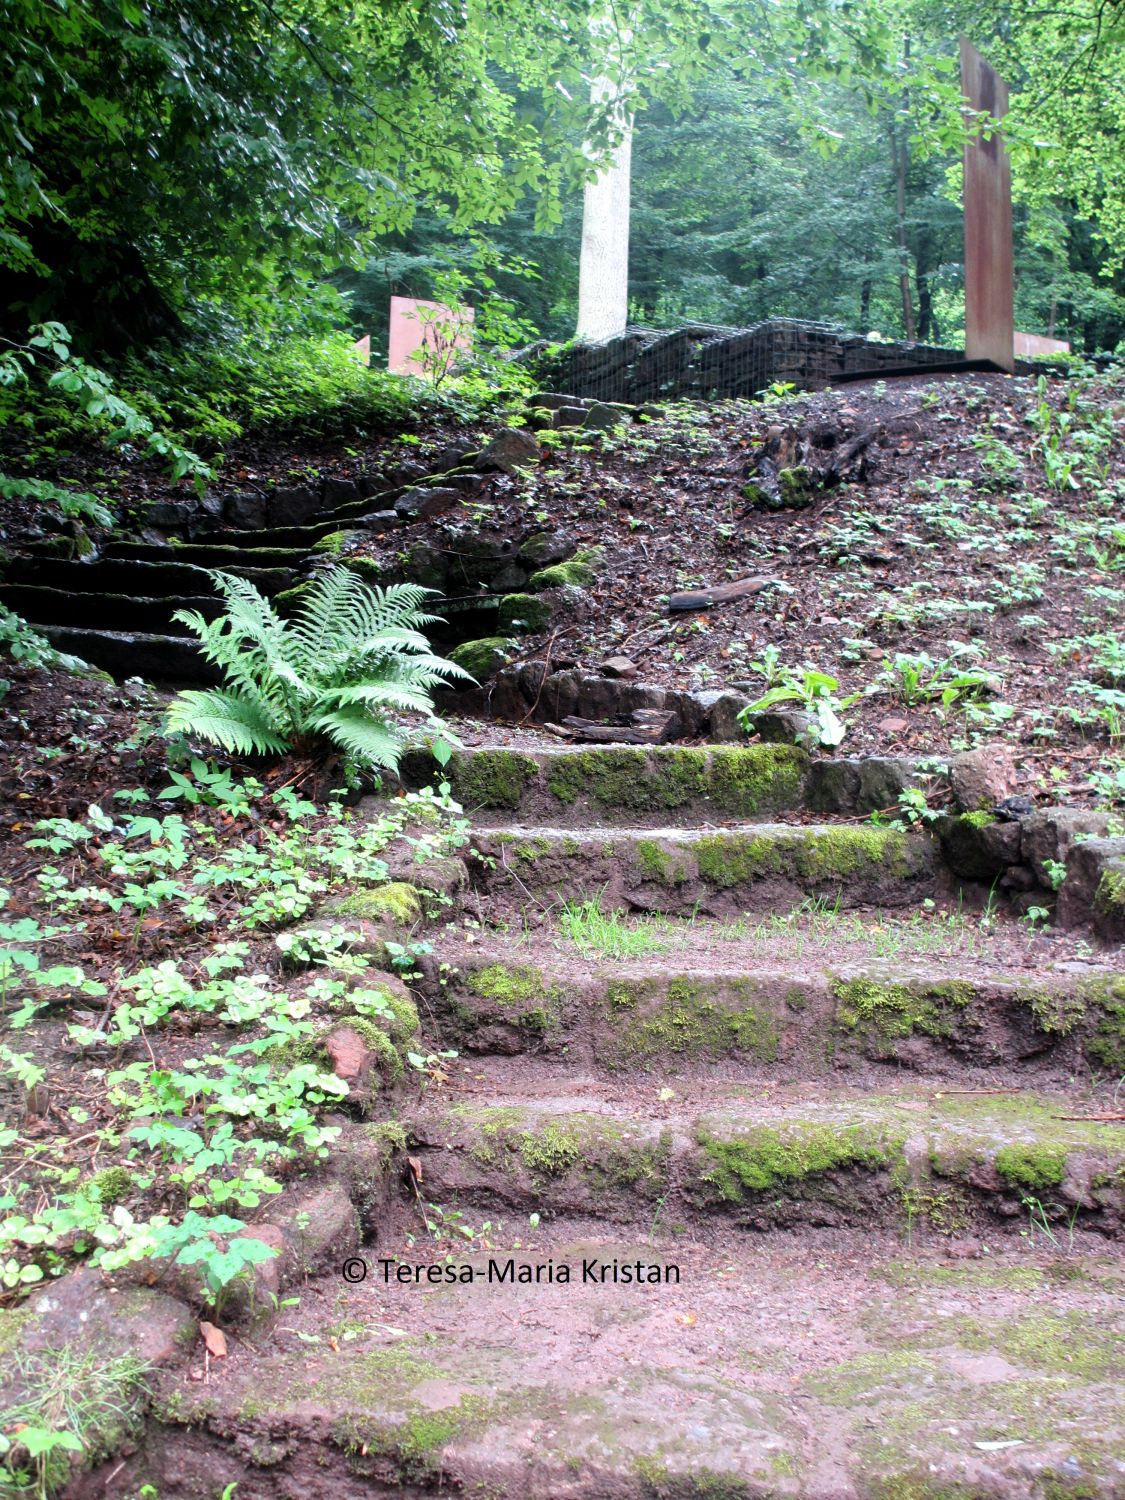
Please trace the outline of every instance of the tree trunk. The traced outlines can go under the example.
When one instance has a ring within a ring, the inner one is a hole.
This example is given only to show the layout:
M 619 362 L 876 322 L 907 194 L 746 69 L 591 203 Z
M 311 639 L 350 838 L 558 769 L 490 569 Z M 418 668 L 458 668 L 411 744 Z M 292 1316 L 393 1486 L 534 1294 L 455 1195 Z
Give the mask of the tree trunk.
M 628 314 L 628 266 L 630 211 L 631 150 L 633 119 L 620 96 L 613 107 L 622 138 L 596 179 L 586 184 L 580 257 L 577 338 L 590 341 L 608 338 L 625 331 Z M 595 103 L 605 100 L 611 85 L 602 78 L 593 85 L 592 96 Z
M 917 338 L 910 278 L 910 261 L 906 222 L 906 180 L 909 161 L 907 144 L 904 133 L 895 123 L 891 125 L 891 143 L 893 155 L 896 185 L 896 226 L 899 266 L 899 277 L 902 305 L 904 333 L 907 341 L 913 341 Z

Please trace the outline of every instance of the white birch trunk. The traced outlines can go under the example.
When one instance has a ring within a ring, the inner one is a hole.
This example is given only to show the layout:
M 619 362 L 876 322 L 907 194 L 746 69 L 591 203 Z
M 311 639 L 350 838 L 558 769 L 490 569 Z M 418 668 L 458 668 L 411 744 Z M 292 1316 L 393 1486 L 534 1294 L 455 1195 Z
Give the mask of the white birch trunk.
M 594 181 L 586 183 L 579 271 L 579 289 L 576 337 L 590 342 L 620 334 L 626 328 L 628 312 L 628 265 L 630 210 L 631 149 L 633 120 L 620 99 L 617 105 L 623 136 L 610 159 Z M 605 98 L 610 86 L 606 80 L 597 80 L 592 91 L 595 102 Z

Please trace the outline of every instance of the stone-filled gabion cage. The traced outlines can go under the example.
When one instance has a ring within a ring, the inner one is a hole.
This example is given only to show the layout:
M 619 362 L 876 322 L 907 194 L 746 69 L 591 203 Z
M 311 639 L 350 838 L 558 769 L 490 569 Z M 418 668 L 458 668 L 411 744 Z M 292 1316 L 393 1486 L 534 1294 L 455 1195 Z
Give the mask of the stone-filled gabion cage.
M 744 329 L 694 323 L 666 331 L 630 327 L 620 336 L 598 343 L 573 343 L 560 348 L 538 344 L 517 356 L 531 365 L 543 388 L 594 400 L 639 404 L 677 398 L 705 400 L 758 396 L 776 383 L 787 383 L 800 390 L 817 390 L 851 377 L 944 369 L 992 368 L 981 362 L 967 363 L 963 350 L 914 343 L 878 341 L 826 324 L 787 319 L 771 319 Z M 1021 374 L 1042 367 L 1020 361 Z

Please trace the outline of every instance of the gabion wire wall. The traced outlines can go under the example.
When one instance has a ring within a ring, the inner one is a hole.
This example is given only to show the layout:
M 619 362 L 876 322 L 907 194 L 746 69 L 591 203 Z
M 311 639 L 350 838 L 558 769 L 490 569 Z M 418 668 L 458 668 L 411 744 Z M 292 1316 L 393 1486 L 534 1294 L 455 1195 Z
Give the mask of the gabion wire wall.
M 695 323 L 668 332 L 631 328 L 617 338 L 594 344 L 572 344 L 552 355 L 542 344 L 523 352 L 545 387 L 583 398 L 640 404 L 679 397 L 706 400 L 759 395 L 776 382 L 787 382 L 802 390 L 818 390 L 847 376 L 963 365 L 964 351 L 918 344 L 873 341 L 829 325 L 785 319 L 772 319 L 743 330 Z

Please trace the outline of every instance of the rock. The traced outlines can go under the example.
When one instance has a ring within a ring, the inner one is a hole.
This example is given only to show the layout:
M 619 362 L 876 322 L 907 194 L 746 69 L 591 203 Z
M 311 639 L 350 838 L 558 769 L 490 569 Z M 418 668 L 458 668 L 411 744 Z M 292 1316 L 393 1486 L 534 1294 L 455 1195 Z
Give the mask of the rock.
M 366 1081 L 373 1062 L 373 1055 L 359 1033 L 347 1026 L 341 1026 L 332 1031 L 322 1044 L 332 1064 L 334 1075 L 352 1084 L 361 1084 Z
M 279 527 L 305 525 L 320 508 L 319 497 L 315 490 L 307 485 L 277 487 L 268 503 L 270 524 Z
M 1069 928 L 1092 922 L 1096 936 L 1107 942 L 1125 942 L 1125 837 L 1096 837 L 1070 845 L 1065 859 L 1066 875 L 1059 892 L 1057 914 L 1060 925 Z
M 572 557 L 577 548 L 577 542 L 572 534 L 564 530 L 552 532 L 543 531 L 532 534 L 519 547 L 516 554 L 519 561 L 538 570 L 562 562 Z
M 482 452 L 479 467 L 484 471 L 497 470 L 513 475 L 518 468 L 537 463 L 539 456 L 539 446 L 532 433 L 520 428 L 508 428 L 498 433 Z
M 224 516 L 229 525 L 241 529 L 260 529 L 266 527 L 268 510 L 266 497 L 259 492 L 248 491 L 228 496 L 224 503 Z
M 994 810 L 997 818 L 1003 821 L 1019 821 L 1030 816 L 1034 810 L 1034 805 L 1032 799 L 1026 796 L 1013 796 L 1005 798 L 997 804 Z
M 551 411 L 572 407 L 585 411 L 587 403 L 580 398 L 560 393 L 539 392 L 529 399 L 531 405 Z
M 461 503 L 461 494 L 457 489 L 449 487 L 428 488 L 416 487 L 409 490 L 396 501 L 394 508 L 396 514 L 404 520 L 413 521 L 428 519 L 448 513 Z
M 603 402 L 594 402 L 587 410 L 584 421 L 582 425 L 587 428 L 603 431 L 610 431 L 623 424 L 625 420 L 624 413 L 612 406 Z
M 1016 787 L 1016 774 L 1012 749 L 1004 744 L 995 744 L 960 753 L 949 762 L 949 775 L 956 807 L 962 812 L 991 811 L 997 804 L 1013 794 Z
M 403 518 L 394 510 L 386 510 L 369 513 L 357 519 L 356 525 L 376 535 L 384 533 L 403 525 Z
M 995 821 L 985 823 L 978 821 L 979 815 L 968 814 L 958 817 L 943 817 L 936 826 L 946 864 L 961 879 L 990 882 L 1001 876 L 1007 867 L 1017 864 L 1020 857 L 1021 830 L 1018 823 Z
M 447 577 L 449 562 L 445 555 L 436 548 L 426 543 L 420 543 L 412 547 L 405 561 L 404 572 L 407 579 L 426 587 L 444 591 Z
M 359 486 L 355 480 L 348 478 L 328 478 L 323 481 L 322 492 L 322 503 L 327 509 L 352 502 L 361 498 Z
M 149 503 L 144 512 L 144 521 L 149 525 L 164 529 L 186 526 L 196 514 L 198 507 L 194 502 L 180 501 L 160 501 Z
M 540 592 L 548 589 L 565 587 L 590 588 L 596 581 L 598 573 L 604 561 L 604 550 L 598 546 L 579 550 L 570 560 L 541 569 L 532 574 L 527 585 L 531 592 Z
M 1020 823 L 1022 835 L 1021 845 L 1023 862 L 1030 865 L 1041 885 L 1049 889 L 1055 887 L 1047 863 L 1065 864 L 1068 852 L 1078 835 L 1101 839 L 1111 831 L 1112 820 L 1109 814 L 1083 809 L 1055 807 L 1037 811 Z
M 728 689 L 715 693 L 710 703 L 706 723 L 708 738 L 715 743 L 740 744 L 748 738 L 748 731 L 737 717 L 752 699 L 744 694 Z
M 474 641 L 466 642 L 450 651 L 448 659 L 471 675 L 478 683 L 482 683 L 494 676 L 509 659 L 510 654 L 506 637 L 487 637 Z
M 854 816 L 892 809 L 897 806 L 905 789 L 918 783 L 920 775 L 914 762 L 902 758 L 868 757 L 815 759 L 810 767 L 807 794 L 809 808 L 818 812 Z
M 197 1335 L 196 1316 L 182 1301 L 159 1290 L 142 1287 L 115 1288 L 97 1271 L 83 1268 L 73 1272 L 33 1293 L 26 1305 L 31 1317 L 23 1330 L 22 1343 L 30 1351 L 65 1347 L 79 1357 L 84 1351 L 103 1359 L 129 1354 L 154 1365 L 172 1364 L 193 1344 Z M 167 1262 L 152 1262 L 153 1268 L 161 1268 Z
M 554 411 L 551 426 L 556 429 L 576 428 L 580 427 L 585 423 L 587 416 L 587 408 L 579 405 L 568 405 L 559 407 Z
M 386 483 L 391 487 L 413 484 L 427 476 L 427 470 L 424 465 L 414 460 L 404 460 L 389 472 Z M 366 490 L 367 494 L 378 493 L 377 489 Z
M 630 659 L 624 656 L 613 656 L 602 662 L 599 669 L 603 674 L 612 678 L 635 677 L 637 670 L 636 664 Z
M 499 593 L 512 593 L 523 589 L 528 581 L 528 572 L 513 560 L 507 560 L 492 577 L 490 586 L 493 591 Z
M 749 716 L 750 733 L 756 733 L 762 741 L 769 743 L 805 744 L 813 725 L 812 716 L 796 710 L 771 710 Z
M 548 627 L 556 611 L 554 602 L 546 595 L 536 595 L 514 592 L 508 594 L 500 605 L 498 620 L 498 630 L 506 635 L 518 633 L 535 634 Z

